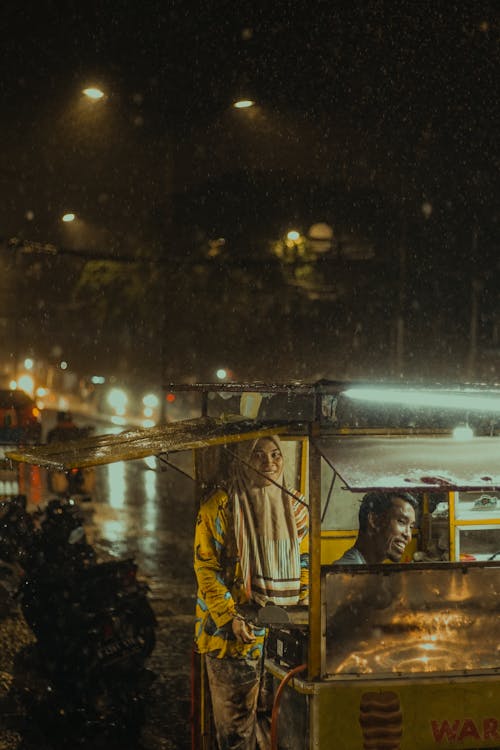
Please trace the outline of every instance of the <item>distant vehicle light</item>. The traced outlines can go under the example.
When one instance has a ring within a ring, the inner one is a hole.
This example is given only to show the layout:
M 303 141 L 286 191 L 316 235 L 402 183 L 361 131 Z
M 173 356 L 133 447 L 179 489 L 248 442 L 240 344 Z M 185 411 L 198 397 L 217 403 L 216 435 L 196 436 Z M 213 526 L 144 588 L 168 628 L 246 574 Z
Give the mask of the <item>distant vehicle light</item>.
M 95 375 L 91 377 L 91 383 L 97 385 L 99 384 L 103 384 L 107 381 L 106 380 L 104 376 L 99 376 Z
M 124 390 L 118 388 L 114 388 L 109 391 L 107 396 L 107 400 L 109 405 L 113 408 L 118 416 L 123 416 L 128 402 L 128 397 Z
M 158 397 L 154 394 L 151 393 L 146 395 L 142 399 L 144 406 L 154 409 L 157 408 L 159 404 L 159 400 Z
M 290 230 L 287 234 L 287 239 L 294 241 L 298 240 L 300 238 L 300 234 L 298 231 L 294 230 Z
M 238 109 L 250 108 L 250 107 L 254 106 L 255 102 L 253 100 L 247 99 L 242 99 L 244 100 L 239 100 L 235 102 L 234 102 L 233 106 Z
M 65 223 L 69 223 L 73 222 L 76 218 L 76 215 L 73 213 L 67 213 L 62 216 L 62 221 Z
M 34 380 L 32 376 L 27 374 L 23 374 L 18 380 L 17 387 L 26 392 L 32 397 L 34 393 L 35 385 Z
M 33 369 L 34 365 L 34 363 L 33 359 L 29 358 L 26 358 L 24 361 L 24 366 L 26 370 L 30 370 Z
M 173 403 L 176 399 L 176 395 L 172 393 L 168 393 L 166 397 L 166 401 L 169 403 Z
M 217 370 L 216 375 L 219 380 L 224 380 L 227 376 L 227 370 L 222 368 L 221 368 Z

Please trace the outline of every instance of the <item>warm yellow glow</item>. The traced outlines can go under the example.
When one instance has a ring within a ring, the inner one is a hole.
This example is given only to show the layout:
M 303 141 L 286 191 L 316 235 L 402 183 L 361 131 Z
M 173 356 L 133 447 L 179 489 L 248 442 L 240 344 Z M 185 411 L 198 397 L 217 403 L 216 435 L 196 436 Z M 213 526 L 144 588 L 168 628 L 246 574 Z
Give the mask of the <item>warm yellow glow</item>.
M 74 213 L 67 213 L 62 216 L 62 221 L 66 223 L 72 222 L 75 220 L 76 216 Z
M 236 108 L 240 109 L 249 108 L 253 106 L 254 106 L 255 102 L 254 101 L 249 99 L 244 99 L 246 100 L 239 100 L 235 102 L 234 102 L 233 106 Z
M 90 87 L 83 90 L 83 94 L 89 98 L 93 100 L 97 100 L 101 99 L 105 96 L 104 95 L 103 91 L 95 87 Z

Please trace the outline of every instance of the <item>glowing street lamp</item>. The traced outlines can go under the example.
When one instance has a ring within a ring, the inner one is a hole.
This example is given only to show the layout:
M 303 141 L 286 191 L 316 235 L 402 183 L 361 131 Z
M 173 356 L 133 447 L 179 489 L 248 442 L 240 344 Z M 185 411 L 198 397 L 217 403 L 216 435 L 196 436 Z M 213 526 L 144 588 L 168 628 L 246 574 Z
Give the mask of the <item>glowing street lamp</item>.
M 248 99 L 243 99 L 237 101 L 233 103 L 233 107 L 239 109 L 244 109 L 249 108 L 255 105 L 255 101 Z
M 88 98 L 94 101 L 101 100 L 104 96 L 104 92 L 96 87 L 89 87 L 84 89 L 82 93 Z

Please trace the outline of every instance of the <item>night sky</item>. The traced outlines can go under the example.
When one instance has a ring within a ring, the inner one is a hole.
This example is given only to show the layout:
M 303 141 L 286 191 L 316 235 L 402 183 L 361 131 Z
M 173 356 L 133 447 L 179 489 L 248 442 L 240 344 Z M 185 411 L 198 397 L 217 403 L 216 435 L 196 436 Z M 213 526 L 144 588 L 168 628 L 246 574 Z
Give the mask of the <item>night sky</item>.
M 305 234 L 314 221 L 328 221 L 348 248 L 369 244 L 385 265 L 363 270 L 355 289 L 363 289 L 367 274 L 376 279 L 378 298 L 372 310 L 382 310 L 380 300 L 400 295 L 402 236 L 407 242 L 404 300 L 400 300 L 410 319 L 422 318 L 420 346 L 432 349 L 431 332 L 444 304 L 458 294 L 470 298 L 470 274 L 478 276 L 488 302 L 483 334 L 488 348 L 495 348 L 497 301 L 488 284 L 498 270 L 499 66 L 500 9 L 497 2 L 273 2 L 42 2 L 2 4 L 2 81 L 1 237 L 53 243 L 63 253 L 132 260 L 149 248 L 161 267 L 188 262 L 182 272 L 199 285 L 185 294 L 200 294 L 202 274 L 195 266 L 215 238 L 224 237 L 232 260 L 241 258 L 246 272 L 292 224 Z M 302 338 L 312 322 L 322 320 L 317 336 L 333 329 L 331 346 L 339 348 L 339 371 L 309 364 L 318 352 L 299 343 L 281 350 L 291 375 L 358 373 L 347 365 L 352 348 L 362 364 L 376 348 L 379 373 L 392 345 L 390 335 L 368 351 L 373 331 L 360 346 L 352 331 L 366 330 L 366 322 L 355 319 L 359 303 L 352 291 L 343 292 L 355 304 L 338 306 L 340 295 L 313 308 L 288 295 L 285 307 L 295 321 L 279 338 Z M 463 318 L 447 349 L 448 357 L 466 359 L 471 317 L 462 304 Z M 196 336 L 169 343 L 191 353 L 174 365 L 177 372 L 197 368 Z M 87 345 L 101 351 L 111 349 L 100 328 L 113 325 L 113 310 L 108 310 L 95 325 Z M 100 85 L 107 97 L 92 108 L 82 102 L 82 87 Z M 47 336 L 53 336 L 56 314 L 42 298 L 40 325 Z M 60 216 L 71 209 L 81 221 L 78 231 L 61 226 Z M 231 110 L 231 103 L 244 95 L 258 104 L 247 112 Z M 232 275 L 219 296 L 234 316 L 237 304 L 226 291 Z M 49 269 L 55 286 L 67 268 L 54 261 Z M 395 286 L 390 292 L 383 288 L 391 260 Z M 173 299 L 162 315 L 171 317 L 180 302 Z M 256 331 L 248 330 L 249 346 L 260 346 Z M 241 354 L 241 372 L 246 375 L 246 358 Z M 32 273 L 43 280 L 47 264 L 42 269 Z M 347 277 L 352 268 L 334 271 Z M 463 341 L 455 353 L 455 337 Z M 213 319 L 214 331 L 223 324 Z
M 3 104 L 36 115 L 40 107 L 58 105 L 74 86 L 94 78 L 125 102 L 141 95 L 143 108 L 154 127 L 183 127 L 192 122 L 205 122 L 241 94 L 249 92 L 264 105 L 307 112 L 312 117 L 325 115 L 363 124 L 365 128 L 392 133 L 403 127 L 412 129 L 439 124 L 451 129 L 464 117 L 470 125 L 487 124 L 496 111 L 498 87 L 498 3 L 394 2 L 341 3 L 329 2 L 278 2 L 271 4 L 255 2 L 68 2 L 63 4 L 43 1 L 36 3 L 2 3 Z

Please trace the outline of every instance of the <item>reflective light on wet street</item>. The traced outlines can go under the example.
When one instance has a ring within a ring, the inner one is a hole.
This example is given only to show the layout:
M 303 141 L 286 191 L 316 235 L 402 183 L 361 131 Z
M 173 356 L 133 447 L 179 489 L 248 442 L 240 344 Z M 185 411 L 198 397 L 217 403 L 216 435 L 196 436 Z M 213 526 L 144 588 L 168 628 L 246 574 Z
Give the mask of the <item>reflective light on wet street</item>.
M 122 508 L 124 504 L 127 490 L 127 487 L 125 479 L 125 466 L 124 462 L 119 462 L 115 464 L 111 464 L 107 467 L 108 477 L 109 505 L 113 508 Z

